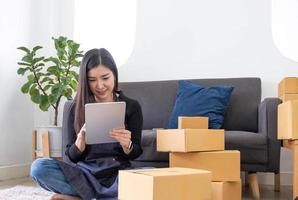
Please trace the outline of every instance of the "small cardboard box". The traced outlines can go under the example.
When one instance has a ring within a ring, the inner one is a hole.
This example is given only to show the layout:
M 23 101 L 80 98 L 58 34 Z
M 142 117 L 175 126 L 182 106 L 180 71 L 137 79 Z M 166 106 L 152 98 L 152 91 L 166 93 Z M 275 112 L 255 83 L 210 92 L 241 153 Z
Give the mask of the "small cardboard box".
M 283 102 L 295 100 L 298 100 L 298 94 L 285 94 L 279 98 L 283 101 L 281 102 Z
M 229 151 L 224 151 L 202 152 L 180 153 L 170 153 L 170 167 L 183 167 L 190 168 L 207 170 L 212 172 L 212 181 L 240 181 L 240 152 L 235 150 L 227 150 Z
M 198 117 L 190 116 L 192 117 L 183 116 L 179 116 L 178 119 L 178 129 L 208 129 L 208 117 Z
M 296 77 L 287 77 L 283 79 L 278 85 L 278 97 L 280 97 L 286 94 L 293 94 L 298 93 L 298 78 Z
M 278 105 L 278 139 L 298 139 L 298 100 L 293 100 L 295 101 L 288 101 Z
M 216 129 L 165 129 L 163 130 L 157 130 L 157 151 L 166 152 L 188 152 L 207 151 L 224 150 L 224 130 Z
M 241 190 L 242 184 L 241 186 L 241 181 L 238 181 L 234 182 L 212 182 L 212 200 L 241 200 Z
M 119 170 L 119 180 L 118 199 L 121 200 L 211 200 L 212 196 L 211 185 L 211 172 L 203 170 L 190 169 L 184 168 L 160 168 L 156 169 L 127 170 Z

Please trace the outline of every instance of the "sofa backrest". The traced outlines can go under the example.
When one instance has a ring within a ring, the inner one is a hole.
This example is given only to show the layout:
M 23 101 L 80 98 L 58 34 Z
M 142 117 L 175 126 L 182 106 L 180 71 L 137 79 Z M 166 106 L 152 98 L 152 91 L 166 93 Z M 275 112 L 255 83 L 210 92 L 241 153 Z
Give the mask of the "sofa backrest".
M 229 85 L 234 87 L 230 100 L 229 107 L 225 117 L 223 128 L 227 130 L 239 130 L 257 132 L 258 126 L 258 106 L 261 100 L 261 82 L 260 78 L 225 78 L 221 79 L 194 79 L 189 81 L 206 86 Z M 143 129 L 162 128 L 167 127 L 168 121 L 175 102 L 178 84 L 178 80 L 171 80 L 167 81 L 134 82 L 123 82 L 119 84 L 119 88 L 123 91 L 125 95 L 134 99 L 138 100 L 142 108 L 144 121 Z

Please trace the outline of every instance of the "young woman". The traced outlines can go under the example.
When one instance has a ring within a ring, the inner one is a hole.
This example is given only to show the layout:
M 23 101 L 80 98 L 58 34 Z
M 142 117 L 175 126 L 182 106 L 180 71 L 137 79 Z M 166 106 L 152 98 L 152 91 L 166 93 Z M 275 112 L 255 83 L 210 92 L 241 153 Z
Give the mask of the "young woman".
M 41 187 L 49 191 L 55 192 L 51 199 L 117 199 L 118 187 L 118 170 L 131 168 L 129 160 L 135 159 L 142 153 L 141 142 L 141 133 L 143 120 L 141 108 L 138 102 L 125 96 L 122 92 L 118 90 L 118 74 L 116 65 L 112 56 L 107 50 L 102 48 L 89 50 L 84 56 L 80 68 L 79 85 L 71 113 L 73 121 L 73 133 L 74 137 L 68 141 L 67 149 L 65 153 L 70 162 L 61 161 L 52 159 L 38 159 L 34 161 L 31 167 L 31 176 Z M 114 143 L 87 145 L 85 142 L 85 114 L 84 107 L 86 103 L 105 102 L 114 102 L 117 101 L 126 101 L 125 125 L 126 129 L 112 129 L 109 135 L 119 142 Z

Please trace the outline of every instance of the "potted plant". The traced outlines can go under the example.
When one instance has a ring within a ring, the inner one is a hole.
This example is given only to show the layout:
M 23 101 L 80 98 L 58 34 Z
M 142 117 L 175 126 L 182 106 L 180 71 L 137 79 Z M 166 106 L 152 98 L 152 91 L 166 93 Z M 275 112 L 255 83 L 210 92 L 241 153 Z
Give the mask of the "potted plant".
M 80 65 L 82 54 L 83 52 L 79 50 L 80 45 L 72 40 L 70 40 L 61 36 L 57 38 L 52 37 L 56 52 L 56 56 L 45 57 L 45 56 L 37 56 L 38 51 L 44 47 L 40 46 L 36 46 L 31 49 L 24 47 L 18 47 L 17 49 L 21 50 L 25 53 L 20 62 L 18 62 L 19 67 L 17 71 L 18 75 L 27 76 L 27 80 L 25 84 L 22 85 L 21 90 L 24 94 L 29 94 L 31 98 L 32 102 L 39 105 L 40 110 L 47 111 L 51 108 L 54 110 L 54 127 L 48 127 L 50 136 L 49 137 L 51 149 L 55 149 L 55 144 L 59 144 L 57 148 L 61 150 L 62 145 L 62 140 L 61 127 L 57 127 L 58 111 L 61 100 L 64 96 L 68 100 L 72 99 L 73 94 L 76 90 L 78 85 L 78 74 L 76 70 Z M 37 133 L 37 148 L 39 151 L 41 144 L 41 133 Z M 54 152 L 54 154 L 62 154 L 59 152 Z M 59 157 L 59 155 L 55 155 L 54 157 Z M 61 140 L 59 141 L 53 142 L 56 140 Z

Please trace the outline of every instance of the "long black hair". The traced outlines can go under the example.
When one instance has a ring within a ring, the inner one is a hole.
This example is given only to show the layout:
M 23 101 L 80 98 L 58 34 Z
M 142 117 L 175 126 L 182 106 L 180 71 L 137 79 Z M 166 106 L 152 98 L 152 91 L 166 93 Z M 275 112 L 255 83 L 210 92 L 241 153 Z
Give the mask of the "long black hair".
M 80 66 L 79 79 L 79 83 L 77 93 L 75 99 L 75 112 L 74 127 L 77 134 L 85 122 L 85 103 L 91 103 L 95 102 L 95 98 L 89 87 L 87 73 L 92 69 L 101 65 L 111 70 L 114 76 L 114 85 L 113 92 L 118 91 L 118 72 L 116 64 L 110 52 L 103 48 L 98 49 L 92 49 L 86 52 L 83 58 Z

